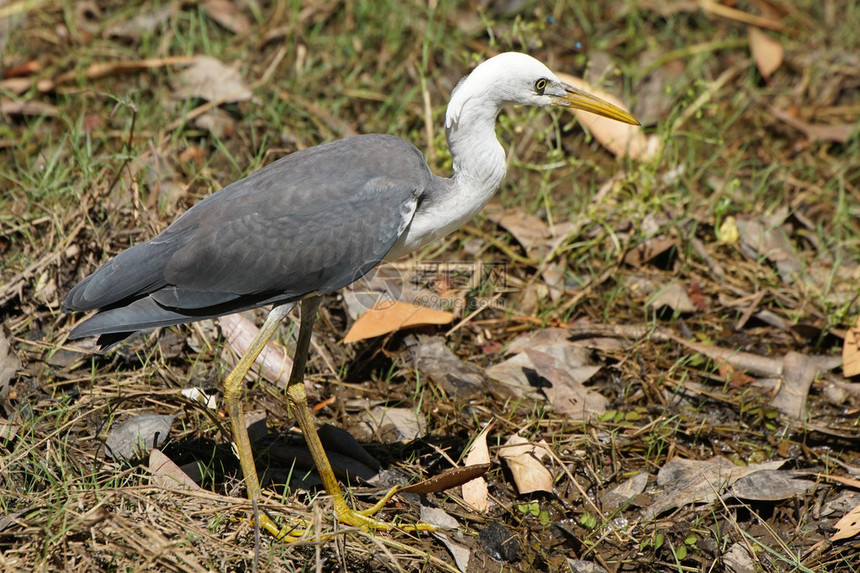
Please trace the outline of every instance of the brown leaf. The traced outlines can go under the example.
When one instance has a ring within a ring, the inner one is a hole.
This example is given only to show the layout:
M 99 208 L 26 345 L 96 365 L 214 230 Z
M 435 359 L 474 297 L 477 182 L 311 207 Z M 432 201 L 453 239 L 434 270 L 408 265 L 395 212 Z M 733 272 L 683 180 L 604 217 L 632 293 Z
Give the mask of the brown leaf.
M 644 519 L 649 520 L 668 510 L 692 503 L 709 503 L 719 498 L 723 492 L 743 477 L 762 470 L 774 470 L 785 464 L 783 460 L 744 466 L 737 466 L 727 459 L 719 456 L 704 461 L 675 458 L 666 463 L 658 472 L 657 485 L 663 489 L 663 493 L 655 499 L 652 505 L 643 513 Z
M 593 366 L 589 350 L 568 340 L 568 330 L 557 328 L 549 328 L 520 335 L 509 344 L 507 352 L 517 354 L 484 370 L 487 377 L 500 383 L 517 396 L 538 396 L 536 387 L 531 385 L 525 369 L 533 369 L 534 365 L 526 354 L 527 349 L 549 354 L 555 361 L 554 367 L 573 372 L 581 370 L 584 374 Z
M 413 408 L 393 408 L 385 406 L 376 406 L 363 414 L 363 421 L 370 426 L 374 436 L 386 443 L 411 441 L 423 437 L 426 433 L 426 422 L 423 416 Z
M 763 28 L 775 30 L 780 30 L 785 26 L 780 22 L 764 16 L 757 16 L 741 10 L 727 6 L 715 0 L 698 0 L 697 4 L 703 10 L 718 16 L 739 22 Z
M 748 35 L 750 47 L 754 60 L 759 71 L 766 80 L 770 78 L 775 71 L 780 67 L 783 61 L 784 54 L 784 50 L 780 42 L 765 33 L 758 28 L 751 26 L 748 30 Z
M 537 491 L 544 491 L 552 494 L 553 476 L 540 460 L 548 454 L 544 448 L 530 444 L 524 437 L 516 434 L 510 437 L 499 451 L 499 456 L 508 466 L 514 479 L 518 492 L 522 495 Z
M 782 280 L 789 283 L 796 279 L 801 267 L 792 244 L 785 229 L 781 225 L 768 221 L 763 216 L 755 219 L 737 218 L 736 223 L 739 233 L 741 249 L 749 258 L 757 261 L 762 256 L 766 257 L 775 264 Z
M 9 398 L 10 381 L 15 377 L 18 370 L 21 369 L 22 364 L 18 356 L 12 348 L 7 338 L 4 328 L 0 325 L 0 406 Z
M 288 355 L 286 347 L 271 339 L 255 362 L 264 378 L 274 383 L 280 388 L 286 388 L 292 368 L 293 360 Z M 224 315 L 218 319 L 223 333 L 232 349 L 240 356 L 244 355 L 259 330 L 257 326 L 241 314 Z
M 672 281 L 658 292 L 649 302 L 648 305 L 655 310 L 664 307 L 669 307 L 672 311 L 685 314 L 697 312 L 698 308 L 692 301 L 683 287 L 676 281 Z
M 433 383 L 444 390 L 450 396 L 464 396 L 480 391 L 484 383 L 484 378 L 480 369 L 473 365 L 463 362 L 452 350 L 447 347 L 445 338 L 441 336 L 434 336 L 420 335 L 414 337 L 410 335 L 405 341 L 416 369 L 424 376 L 428 376 Z
M 432 477 L 399 489 L 400 493 L 413 493 L 420 494 L 435 493 L 448 490 L 454 487 L 462 486 L 466 483 L 481 477 L 491 468 L 491 463 L 450 468 Z
M 462 485 L 462 496 L 464 501 L 477 511 L 482 512 L 490 508 L 489 492 L 486 480 L 482 477 L 478 477 Z M 485 426 L 472 443 L 464 459 L 465 466 L 482 466 L 490 463 L 490 456 L 486 438 L 494 422 L 491 422 Z
M 15 66 L 12 66 L 5 69 L 2 74 L 4 79 L 28 76 L 38 72 L 43 68 L 43 64 L 36 60 L 31 60 Z
M 437 538 L 444 544 L 451 554 L 459 571 L 465 573 L 468 569 L 471 552 L 468 546 L 456 542 L 450 539 L 447 535 L 440 531 L 433 531 L 433 536 Z M 421 522 L 425 522 L 424 513 L 425 506 L 422 506 Z M 435 524 L 432 520 L 428 522 Z
M 170 56 L 170 57 L 135 60 L 124 60 L 108 62 L 100 62 L 92 64 L 82 72 L 76 69 L 66 72 L 55 78 L 40 80 L 37 84 L 37 88 L 41 93 L 51 91 L 61 84 L 78 80 L 82 77 L 90 80 L 94 80 L 106 77 L 132 73 L 174 65 L 186 65 L 194 63 L 199 58 L 195 56 Z
M 771 401 L 771 405 L 783 413 L 796 419 L 803 419 L 809 390 L 813 382 L 818 375 L 821 368 L 815 357 L 791 351 L 784 356 L 782 371 L 783 371 L 782 382 L 776 395 Z
M 752 377 L 741 371 L 736 369 L 729 362 L 721 362 L 718 366 L 718 372 L 721 377 L 727 380 L 730 387 L 742 387 L 747 386 L 755 382 L 755 378 Z
M 242 13 L 239 10 L 237 2 L 231 2 L 227 0 L 204 0 L 202 6 L 207 15 L 223 27 L 238 35 L 245 34 L 250 29 L 251 24 L 248 18 Z
M 830 539 L 832 541 L 851 538 L 860 533 L 860 505 L 858 505 L 842 517 L 835 525 L 836 531 Z
M 454 313 L 435 310 L 398 301 L 380 303 L 364 313 L 352 326 L 344 338 L 344 342 L 348 343 L 379 336 L 411 327 L 419 326 L 448 324 L 454 320 Z
M 668 239 L 655 237 L 648 240 L 627 252 L 624 257 L 624 263 L 638 268 L 651 261 L 664 253 L 677 246 L 677 241 L 674 239 Z
M 600 370 L 599 366 L 589 365 L 581 366 L 569 371 L 555 366 L 556 360 L 548 354 L 534 349 L 526 349 L 525 352 L 535 369 L 536 373 L 550 383 L 551 387 L 541 387 L 552 406 L 553 410 L 564 415 L 573 420 L 582 420 L 604 413 L 608 404 L 608 400 L 600 394 L 585 387 L 583 383 Z
M 656 155 L 660 145 L 659 139 L 655 137 L 646 137 L 640 126 L 630 125 L 580 110 L 573 110 L 579 121 L 583 123 L 597 140 L 612 153 L 620 157 L 628 156 L 634 159 L 647 160 Z M 580 78 L 568 74 L 560 73 L 558 75 L 561 80 L 577 88 L 588 92 L 624 109 L 624 104 L 616 97 L 596 89 Z
M 1 417 L 0 418 L 0 441 L 11 441 L 18 433 L 21 427 L 20 424 L 14 423 Z
M 167 24 L 169 19 L 177 8 L 176 4 L 171 3 L 164 6 L 148 11 L 141 11 L 131 18 L 127 20 L 118 22 L 110 25 L 104 30 L 107 37 L 113 37 L 133 39 L 139 39 L 145 34 L 153 34 L 161 27 Z
M 0 80 L 0 90 L 16 95 L 20 95 L 29 90 L 33 84 L 33 80 L 28 77 L 18 77 L 14 78 L 11 78 Z
M 159 487 L 168 488 L 201 489 L 199 485 L 187 474 L 168 457 L 158 449 L 154 449 L 150 452 L 149 461 L 149 468 L 152 483 Z
M 250 100 L 253 94 L 239 72 L 239 63 L 228 65 L 218 59 L 207 56 L 197 56 L 192 64 L 174 76 L 174 97 L 178 99 L 185 99 L 198 98 L 212 102 L 230 103 Z
M 540 218 L 515 208 L 501 211 L 490 209 L 486 211 L 487 217 L 510 233 L 519 244 L 528 252 L 534 250 L 551 236 L 550 227 Z
M 842 362 L 843 376 L 850 377 L 860 375 L 860 318 L 859 316 L 856 325 L 848 329 L 846 333 L 843 345 Z

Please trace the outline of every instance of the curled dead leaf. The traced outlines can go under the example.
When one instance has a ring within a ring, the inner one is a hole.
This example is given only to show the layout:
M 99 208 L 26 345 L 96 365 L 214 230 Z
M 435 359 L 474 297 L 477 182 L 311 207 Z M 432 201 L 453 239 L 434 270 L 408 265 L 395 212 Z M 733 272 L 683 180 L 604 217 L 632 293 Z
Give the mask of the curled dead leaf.
M 482 477 L 491 467 L 490 463 L 451 468 L 432 477 L 399 489 L 400 493 L 407 493 L 424 494 L 445 491 L 454 487 L 460 486 L 472 480 Z
M 499 457 L 504 460 L 510 470 L 515 482 L 519 494 L 525 494 L 539 491 L 552 492 L 553 479 L 551 474 L 540 460 L 549 454 L 544 448 L 532 444 L 522 436 L 515 434 L 510 437 L 499 451 Z
M 784 55 L 784 49 L 779 41 L 755 27 L 748 28 L 748 35 L 750 47 L 756 66 L 765 79 L 769 79 L 772 75 L 782 64 Z
M 454 314 L 449 312 L 433 310 L 425 307 L 407 303 L 396 301 L 379 303 L 359 317 L 344 337 L 344 342 L 348 343 L 392 333 L 406 328 L 419 326 L 448 324 L 454 320 Z
M 830 539 L 832 541 L 851 538 L 860 533 L 860 505 L 858 505 L 842 517 L 835 525 L 836 531 Z
M 477 477 L 462 485 L 462 496 L 465 502 L 478 511 L 485 511 L 490 508 L 489 492 L 486 480 L 482 477 Z M 482 466 L 490 464 L 490 456 L 486 438 L 490 428 L 494 424 L 491 422 L 485 426 L 472 443 L 464 459 L 465 466 Z
M 857 321 L 854 327 L 848 329 L 846 333 L 843 345 L 842 362 L 843 375 L 846 377 L 852 377 L 860 374 L 860 316 Z

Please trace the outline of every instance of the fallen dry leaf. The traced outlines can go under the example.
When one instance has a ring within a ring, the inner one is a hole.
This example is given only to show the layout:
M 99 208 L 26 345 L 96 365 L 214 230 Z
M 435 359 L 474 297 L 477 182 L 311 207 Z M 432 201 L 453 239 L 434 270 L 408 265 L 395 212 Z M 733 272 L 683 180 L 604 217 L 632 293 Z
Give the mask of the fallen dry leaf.
M 453 397 L 469 395 L 480 391 L 484 385 L 484 377 L 480 369 L 474 365 L 463 362 L 446 344 L 445 338 L 441 336 L 420 335 L 416 337 L 411 335 L 406 338 L 405 343 L 417 371 L 426 376 L 437 386 Z
M 633 110 L 633 116 L 644 126 L 656 126 L 669 117 L 676 100 L 672 95 L 673 87 L 679 85 L 685 72 L 685 66 L 681 59 L 676 59 L 664 62 L 654 67 L 663 54 L 657 50 L 647 50 L 639 56 L 638 67 L 643 70 L 650 70 L 639 82 L 635 89 L 636 101 Z
M 135 60 L 124 60 L 108 62 L 100 62 L 92 64 L 82 72 L 76 69 L 64 73 L 53 79 L 44 79 L 37 82 L 37 89 L 41 92 L 50 92 L 62 84 L 83 79 L 94 80 L 106 77 L 126 74 L 175 65 L 188 65 L 196 61 L 198 57 L 194 56 L 170 56 L 170 57 Z
M 490 508 L 489 492 L 486 480 L 482 477 L 478 477 L 462 485 L 462 496 L 464 501 L 477 511 L 482 512 Z M 487 434 L 494 423 L 490 422 L 485 426 L 472 443 L 464 459 L 464 466 L 470 466 L 477 465 L 482 466 L 490 463 L 490 456 L 487 441 Z
M 764 16 L 757 16 L 741 10 L 727 6 L 716 0 L 697 0 L 696 4 L 703 10 L 712 14 L 725 18 L 746 24 L 763 28 L 775 30 L 781 30 L 784 26 L 781 22 Z
M 540 460 L 549 454 L 544 448 L 531 444 L 522 436 L 515 434 L 510 437 L 499 451 L 499 456 L 507 465 L 514 479 L 518 491 L 521 495 L 539 491 L 552 492 L 553 479 L 551 474 Z
M 605 412 L 608 404 L 608 399 L 599 393 L 586 388 L 583 383 L 590 378 L 600 370 L 600 366 L 592 365 L 581 366 L 569 371 L 555 366 L 556 360 L 548 354 L 534 349 L 526 349 L 525 352 L 538 375 L 552 385 L 548 387 L 541 385 L 541 389 L 547 397 L 554 411 L 563 414 L 572 420 L 585 420 Z
M 811 490 L 816 486 L 816 482 L 788 471 L 774 470 L 762 470 L 744 477 L 735 482 L 730 489 L 731 495 L 740 499 L 755 501 L 777 501 L 791 498 L 797 495 L 805 493 Z
M 677 247 L 677 241 L 673 239 L 655 237 L 648 240 L 627 252 L 624 257 L 625 263 L 634 267 L 639 268 L 670 250 Z
M 757 558 L 755 561 L 750 551 L 744 543 L 736 542 L 723 554 L 721 558 L 725 566 L 725 571 L 732 573 L 755 573 L 761 569 L 756 566 Z
M 344 343 L 350 343 L 395 332 L 406 328 L 420 326 L 450 324 L 454 318 L 454 314 L 449 312 L 435 310 L 424 307 L 398 301 L 378 303 L 359 317 L 349 330 L 344 338 Z
M 250 29 L 251 25 L 249 20 L 238 8 L 239 3 L 226 0 L 205 0 L 202 5 L 203 9 L 207 15 L 223 27 L 232 32 L 239 35 L 244 34 Z
M 167 439 L 171 425 L 177 415 L 140 414 L 135 416 L 112 428 L 105 442 L 108 456 L 114 459 L 133 459 L 163 444 Z
M 20 424 L 14 423 L 1 417 L 0 418 L 0 440 L 7 441 L 11 441 L 17 434 L 20 429 Z
M 239 72 L 239 63 L 229 65 L 215 58 L 208 56 L 197 56 L 189 66 L 174 76 L 173 84 L 174 90 L 173 97 L 180 99 L 198 98 L 211 102 L 231 103 L 250 100 L 253 94 Z
M 423 437 L 426 432 L 426 421 L 412 408 L 392 408 L 384 406 L 376 406 L 370 410 L 366 412 L 362 419 L 371 429 L 375 438 L 387 443 L 409 441 Z
M 644 472 L 640 472 L 613 489 L 606 492 L 602 497 L 603 504 L 606 508 L 613 509 L 620 507 L 636 496 L 642 493 L 647 485 L 648 479 L 648 474 Z
M 466 546 L 450 539 L 446 534 L 441 531 L 434 531 L 432 534 L 444 544 L 453 557 L 458 570 L 462 572 L 467 572 L 471 553 L 471 550 Z M 435 508 L 427 508 L 423 505 L 421 508 L 420 521 L 431 524 L 440 528 L 455 529 L 460 525 L 458 524 L 446 527 L 447 522 L 444 518 L 440 519 L 433 514 L 443 510 Z
M 197 483 L 168 457 L 157 448 L 150 451 L 149 462 L 149 469 L 151 476 L 151 482 L 158 487 L 167 488 L 202 489 Z
M 0 325 L 0 404 L 9 398 L 9 393 L 10 381 L 15 377 L 16 373 L 21 367 L 21 362 L 18 356 L 12 349 L 5 332 L 4 328 Z
M 574 377 L 583 376 L 580 381 L 587 380 L 593 373 L 592 369 L 594 365 L 591 359 L 591 352 L 586 348 L 568 340 L 569 334 L 567 330 L 558 328 L 548 328 L 518 336 L 508 347 L 507 352 L 515 355 L 486 369 L 485 373 L 487 377 L 503 385 L 508 390 L 520 397 L 529 396 L 539 396 L 537 386 L 532 384 L 530 377 L 534 379 L 534 374 L 528 372 L 535 369 L 525 350 L 533 350 L 548 354 L 555 360 L 555 367 L 571 373 L 575 373 Z
M 698 308 L 692 301 L 684 288 L 676 281 L 672 281 L 665 287 L 658 292 L 648 303 L 651 308 L 657 310 L 663 307 L 668 307 L 675 312 L 685 314 L 697 312 Z
M 796 419 L 803 419 L 810 387 L 822 368 L 815 357 L 791 351 L 783 357 L 782 382 L 777 393 L 771 400 L 771 405 L 783 413 Z
M 551 236 L 550 228 L 542 219 L 532 214 L 524 212 L 520 209 L 513 208 L 500 211 L 496 211 L 491 209 L 486 211 L 487 217 L 510 233 L 519 244 L 528 252 L 535 250 Z
M 567 267 L 565 264 L 558 263 L 546 266 L 541 275 L 549 291 L 550 299 L 554 302 L 559 301 L 563 295 L 565 290 L 565 276 Z
M 860 374 L 860 317 L 858 317 L 857 323 L 852 327 L 847 330 L 843 344 L 842 363 L 843 375 L 846 377 L 852 377 Z
M 181 390 L 181 394 L 190 400 L 195 401 L 203 405 L 207 408 L 213 410 L 217 409 L 217 402 L 214 395 L 207 395 L 204 391 L 197 387 L 189 387 Z
M 783 226 L 768 221 L 763 217 L 752 220 L 743 218 L 736 219 L 736 224 L 739 232 L 741 251 L 753 260 L 758 261 L 761 256 L 765 257 L 775 264 L 781 278 L 784 282 L 789 283 L 796 279 L 801 266 L 797 258 L 795 250 Z
M 534 260 L 549 263 L 551 255 L 571 233 L 575 227 L 574 223 L 567 221 L 557 223 L 551 226 L 538 217 L 516 208 L 506 209 L 495 203 L 487 206 L 484 211 L 487 218 L 509 232 L 513 237 L 525 250 L 528 257 Z M 548 268 L 542 268 L 541 272 L 545 279 L 553 281 L 553 268 L 551 264 Z M 561 285 L 554 285 L 557 289 L 563 286 L 563 273 Z
M 654 136 L 646 137 L 640 126 L 630 125 L 579 110 L 573 110 L 579 121 L 583 123 L 597 140 L 612 153 L 620 157 L 630 157 L 634 159 L 645 161 L 656 155 L 659 150 L 660 144 L 659 139 Z M 561 80 L 577 88 L 588 92 L 620 107 L 625 109 L 624 105 L 619 99 L 612 95 L 595 88 L 582 79 L 568 74 L 561 73 L 557 74 Z
M 37 60 L 30 60 L 18 65 L 8 67 L 3 71 L 2 75 L 4 79 L 29 76 L 42 70 L 44 66 L 43 63 Z
M 33 84 L 33 80 L 28 77 L 17 77 L 0 80 L 0 90 L 13 95 L 21 95 L 30 89 Z
M 421 504 L 419 518 L 421 522 L 428 523 L 442 529 L 453 530 L 458 528 L 460 524 L 456 519 L 447 512 L 441 508 Z M 403 492 L 404 488 L 398 491 Z
M 450 468 L 436 475 L 413 484 L 404 487 L 399 490 L 402 493 L 406 493 L 425 494 L 446 491 L 455 487 L 462 486 L 481 477 L 491 468 L 490 462 L 479 465 L 472 465 Z
M 834 526 L 837 531 L 831 536 L 830 540 L 833 541 L 850 538 L 860 533 L 860 505 L 857 506 L 841 518 Z
M 765 79 L 770 79 L 771 75 L 782 65 L 784 54 L 784 50 L 780 42 L 765 33 L 761 30 L 755 27 L 747 28 L 750 47 L 756 66 Z
M 161 27 L 167 24 L 177 7 L 175 4 L 170 3 L 164 6 L 148 11 L 143 11 L 128 20 L 121 21 L 108 25 L 104 32 L 105 36 L 111 38 L 115 37 L 133 39 L 138 39 L 145 34 L 150 34 L 154 33 Z
M 293 361 L 288 355 L 285 347 L 271 339 L 258 357 L 255 363 L 263 377 L 281 388 L 286 388 L 292 368 Z M 241 313 L 223 316 L 218 319 L 229 346 L 240 356 L 244 355 L 260 329 Z
M 675 458 L 666 463 L 658 472 L 657 484 L 663 491 L 645 511 L 642 516 L 647 520 L 653 519 L 665 511 L 693 503 L 709 503 L 717 499 L 726 490 L 743 477 L 762 470 L 774 470 L 785 464 L 783 460 L 744 466 L 737 466 L 725 458 L 716 456 L 704 461 Z

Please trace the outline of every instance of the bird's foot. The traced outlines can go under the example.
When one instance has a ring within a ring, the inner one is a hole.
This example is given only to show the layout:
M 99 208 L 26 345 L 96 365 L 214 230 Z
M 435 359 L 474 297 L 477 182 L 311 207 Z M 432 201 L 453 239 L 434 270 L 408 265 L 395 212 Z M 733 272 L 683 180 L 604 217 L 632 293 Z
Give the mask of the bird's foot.
M 391 530 L 396 528 L 408 531 L 432 531 L 436 529 L 433 525 L 421 522 L 409 524 L 394 524 L 379 520 L 373 517 L 398 490 L 397 486 L 390 490 L 373 506 L 364 510 L 355 510 L 350 507 L 342 496 L 334 498 L 334 518 L 340 524 L 356 528 L 366 533 Z M 296 542 L 307 538 L 307 533 L 311 526 L 310 522 L 303 520 L 297 524 L 278 527 L 276 523 L 266 515 L 260 514 L 260 526 L 273 535 L 276 539 L 287 542 Z M 321 538 L 326 540 L 331 535 L 326 535 Z

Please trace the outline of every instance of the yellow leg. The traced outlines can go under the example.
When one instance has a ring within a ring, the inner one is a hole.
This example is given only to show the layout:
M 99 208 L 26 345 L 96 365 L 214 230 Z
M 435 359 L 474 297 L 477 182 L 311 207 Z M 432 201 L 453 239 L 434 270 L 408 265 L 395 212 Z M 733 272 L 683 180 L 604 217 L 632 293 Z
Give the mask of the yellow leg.
M 273 307 L 260 330 L 245 353 L 234 368 L 227 376 L 224 382 L 225 394 L 224 398 L 231 425 L 233 437 L 246 485 L 247 495 L 255 504 L 255 518 L 259 516 L 261 526 L 270 531 L 279 529 L 272 520 L 256 511 L 256 503 L 262 494 L 251 448 L 249 435 L 245 423 L 242 402 L 244 386 L 244 379 L 253 364 L 273 335 L 278 326 L 295 305 L 287 304 Z
M 308 403 L 304 385 L 304 373 L 312 331 L 320 301 L 320 297 L 312 296 L 302 301 L 299 333 L 294 361 L 287 389 L 287 395 L 291 409 L 302 431 L 326 491 L 333 500 L 335 518 L 341 523 L 367 531 L 392 529 L 393 525 L 371 518 L 396 493 L 397 487 L 393 488 L 371 508 L 359 512 L 350 508 L 336 479 L 317 433 Z M 246 427 L 244 423 L 241 400 L 244 378 L 254 361 L 271 338 L 278 324 L 292 310 L 292 305 L 284 305 L 273 308 L 248 350 L 225 380 L 225 401 L 231 423 L 249 498 L 255 502 L 260 498 L 261 492 Z M 295 540 L 301 537 L 307 524 L 301 524 L 299 528 L 291 527 L 279 528 L 268 516 L 260 515 L 260 526 L 280 539 Z M 434 529 L 430 524 L 419 523 L 402 527 L 406 529 L 428 531 Z

